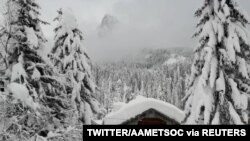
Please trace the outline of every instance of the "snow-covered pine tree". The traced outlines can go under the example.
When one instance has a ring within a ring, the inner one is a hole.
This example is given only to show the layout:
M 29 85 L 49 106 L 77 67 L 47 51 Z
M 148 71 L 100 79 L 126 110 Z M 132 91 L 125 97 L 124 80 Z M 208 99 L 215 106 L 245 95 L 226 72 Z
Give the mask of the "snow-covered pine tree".
M 107 113 L 111 112 L 113 103 L 114 103 L 114 93 L 112 89 L 113 84 L 112 83 L 110 76 L 107 81 L 107 88 L 106 86 L 107 89 L 105 95 L 105 106 Z
M 14 20 L 16 11 L 15 10 L 9 1 L 7 4 L 7 0 L 2 0 L 4 1 L 1 1 L 2 8 L 1 11 L 3 15 L 3 20 L 1 20 L 0 27 L 0 46 L 1 70 L 6 71 L 6 68 L 7 70 L 9 64 L 8 63 L 8 48 L 10 48 L 12 46 L 11 41 L 11 36 L 13 33 L 12 26 L 14 25 L 10 23 Z
M 83 45 L 83 37 L 82 33 L 78 28 L 76 19 L 72 13 L 72 9 L 61 9 L 58 11 L 58 15 L 55 19 L 58 23 L 55 29 L 55 44 L 52 50 L 51 54 L 52 61 L 57 68 L 59 69 L 60 73 L 64 74 L 68 77 L 72 87 L 73 88 L 67 92 L 71 94 L 71 101 L 74 106 L 75 110 L 77 110 L 79 119 L 81 119 L 84 124 L 90 124 L 93 117 L 93 113 L 98 112 L 98 108 L 97 103 L 98 103 L 94 97 L 94 92 L 96 87 L 92 80 L 91 70 L 90 59 L 86 52 L 86 50 Z
M 8 126 L 3 127 L 4 134 L 2 139 L 13 140 L 27 140 L 44 132 L 53 132 L 61 127 L 60 124 L 56 124 L 55 121 L 61 122 L 65 117 L 65 113 L 64 109 L 67 109 L 68 105 L 67 101 L 64 101 L 65 97 L 64 87 L 60 78 L 54 71 L 52 66 L 47 63 L 46 59 L 39 54 L 40 50 L 44 47 L 46 40 L 43 35 L 40 24 L 47 24 L 38 18 L 40 6 L 33 0 L 8 0 L 7 2 L 11 9 L 13 16 L 8 22 L 12 28 L 6 32 L 11 43 L 12 44 L 7 46 L 6 51 L 8 55 L 7 62 L 8 60 L 8 67 L 5 75 L 9 81 L 6 103 L 7 105 L 5 116 L 9 121 Z
M 197 31 L 194 35 L 195 37 L 199 37 L 199 44 L 195 51 L 195 56 L 192 68 L 192 72 L 190 78 L 189 89 L 185 99 L 186 103 L 185 107 L 186 117 L 184 121 L 185 124 L 247 124 L 248 120 L 247 110 L 248 102 L 248 95 L 250 92 L 250 81 L 247 67 L 249 60 L 250 51 L 249 42 L 249 34 L 247 30 L 247 26 L 250 21 L 246 14 L 239 6 L 238 0 L 204 0 L 204 5 L 194 14 L 200 19 L 197 25 Z

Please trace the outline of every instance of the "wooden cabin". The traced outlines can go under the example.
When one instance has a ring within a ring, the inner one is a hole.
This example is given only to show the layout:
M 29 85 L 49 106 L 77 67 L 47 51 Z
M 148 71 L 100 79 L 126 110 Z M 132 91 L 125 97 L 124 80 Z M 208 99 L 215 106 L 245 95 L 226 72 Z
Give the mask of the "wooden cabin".
M 122 107 L 118 110 L 114 112 L 111 113 L 104 118 L 103 124 L 106 125 L 179 125 L 184 118 L 184 112 L 178 108 L 171 104 L 158 100 L 151 98 L 147 98 L 140 96 L 139 95 L 136 99 L 130 102 Z

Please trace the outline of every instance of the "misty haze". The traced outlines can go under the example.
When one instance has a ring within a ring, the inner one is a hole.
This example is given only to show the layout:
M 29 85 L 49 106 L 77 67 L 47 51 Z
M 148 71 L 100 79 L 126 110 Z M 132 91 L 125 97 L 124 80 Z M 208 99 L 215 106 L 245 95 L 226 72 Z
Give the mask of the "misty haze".
M 73 9 L 73 13 L 77 16 L 79 27 L 84 31 L 84 44 L 90 54 L 93 61 L 112 61 L 130 58 L 138 53 L 142 49 L 148 48 L 152 49 L 163 48 L 172 48 L 177 47 L 193 49 L 196 44 L 195 39 L 191 38 L 195 29 L 196 21 L 194 17 L 194 13 L 201 4 L 200 0 L 191 0 L 187 1 L 179 0 L 145 0 L 142 2 L 139 0 L 111 0 L 107 1 L 103 0 L 73 0 L 76 2 L 70 2 L 67 0 L 38 0 L 38 2 L 43 8 L 41 10 L 43 19 L 51 23 L 51 25 L 43 26 L 45 36 L 51 40 L 53 37 L 53 29 L 55 25 L 52 21 L 56 15 L 55 9 L 58 9 L 62 7 L 69 7 Z M 113 26 L 112 29 L 108 30 L 106 34 L 101 37 L 98 36 L 101 29 L 103 18 L 107 15 L 111 15 L 110 20 L 114 19 L 118 21 L 116 24 L 109 23 L 109 21 L 103 24 L 112 24 L 110 25 L 103 25 L 106 26 Z M 250 11 L 249 6 L 250 2 L 247 0 L 240 0 L 242 5 L 249 14 Z M 110 55 L 111 51 L 113 55 Z

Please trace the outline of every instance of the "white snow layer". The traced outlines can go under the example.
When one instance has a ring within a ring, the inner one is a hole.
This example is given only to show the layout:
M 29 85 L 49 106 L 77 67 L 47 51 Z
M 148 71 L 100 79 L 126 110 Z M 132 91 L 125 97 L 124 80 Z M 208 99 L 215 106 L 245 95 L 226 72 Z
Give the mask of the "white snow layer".
M 25 27 L 25 29 L 27 36 L 28 43 L 34 48 L 37 48 L 38 46 L 38 40 L 37 35 L 36 35 L 34 30 L 32 29 L 34 28 Z
M 223 94 L 225 93 L 226 86 L 225 81 L 224 75 L 222 71 L 220 71 L 219 77 L 216 81 L 216 91 L 217 91 Z
M 158 100 L 151 98 L 146 98 L 142 96 L 136 96 L 138 97 L 134 100 L 125 105 L 119 110 L 117 112 L 111 113 L 104 118 L 104 124 L 109 125 L 117 125 L 121 124 L 126 121 L 150 109 L 154 109 L 172 119 L 180 123 L 184 118 L 185 115 L 184 112 L 179 109 L 171 104 Z
M 29 92 L 27 88 L 26 87 L 26 86 L 16 83 L 12 83 L 8 85 L 8 89 L 10 93 L 12 93 L 14 98 L 17 100 L 19 100 L 24 104 L 30 108 L 34 110 L 35 110 L 40 107 L 39 106 L 39 105 L 33 101 L 33 99 L 29 94 Z
M 39 80 L 41 76 L 40 72 L 35 68 L 33 74 L 32 75 L 32 79 Z
M 243 125 L 242 121 L 241 120 L 241 119 L 238 114 L 235 110 L 232 104 L 233 103 L 229 103 L 229 111 L 231 116 L 234 123 L 234 124 L 239 125 Z
M 189 124 L 193 124 L 197 123 L 200 119 L 201 107 L 205 106 L 204 107 L 204 123 L 202 124 L 208 124 L 210 120 L 210 115 L 213 108 L 214 99 L 213 98 L 213 89 L 210 88 L 210 86 L 204 85 L 203 84 L 203 80 L 205 80 L 201 77 L 198 77 L 195 83 L 195 88 L 191 99 L 190 97 L 186 104 L 187 105 L 189 106 L 192 102 L 192 106 L 187 109 L 186 107 L 186 110 L 191 112 L 189 117 L 186 122 L 187 126 Z
M 65 8 L 63 9 L 62 10 L 62 14 L 63 12 L 61 19 L 60 25 L 62 30 L 60 31 L 59 35 L 64 35 L 66 33 L 71 33 L 73 29 L 74 30 L 77 26 L 78 28 L 77 23 L 77 21 L 73 14 L 72 10 L 69 8 Z
M 116 112 L 122 108 L 122 107 L 126 105 L 126 103 L 121 102 L 117 102 L 113 104 L 112 112 Z
M 27 76 L 26 72 L 23 67 L 23 64 L 20 62 L 16 64 L 14 65 L 13 65 L 12 69 L 11 78 L 11 82 L 15 81 L 16 80 L 20 80 L 21 75 L 23 78 L 26 78 Z
M 85 123 L 88 125 L 92 124 L 91 123 L 91 120 L 93 116 L 92 109 L 91 111 L 91 106 L 86 102 L 84 102 L 84 109 L 83 113 L 84 117 L 83 115 Z

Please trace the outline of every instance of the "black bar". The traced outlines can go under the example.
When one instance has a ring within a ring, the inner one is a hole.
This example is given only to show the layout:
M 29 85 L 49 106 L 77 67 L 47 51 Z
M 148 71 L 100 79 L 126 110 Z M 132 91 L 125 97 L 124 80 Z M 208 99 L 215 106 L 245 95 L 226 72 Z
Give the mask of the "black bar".
M 144 138 L 148 138 L 148 137 L 152 138 L 156 138 L 161 137 L 159 138 L 178 137 L 232 137 L 249 137 L 250 132 L 250 126 L 228 126 L 224 125 L 212 126 L 208 125 L 208 126 L 195 125 L 181 126 L 124 126 L 119 125 L 117 126 L 97 125 L 93 125 L 89 126 L 85 125 L 83 127 L 83 140 L 85 141 L 89 141 L 100 138 L 103 139 L 116 140 L 120 138 L 139 138 L 137 139 Z

